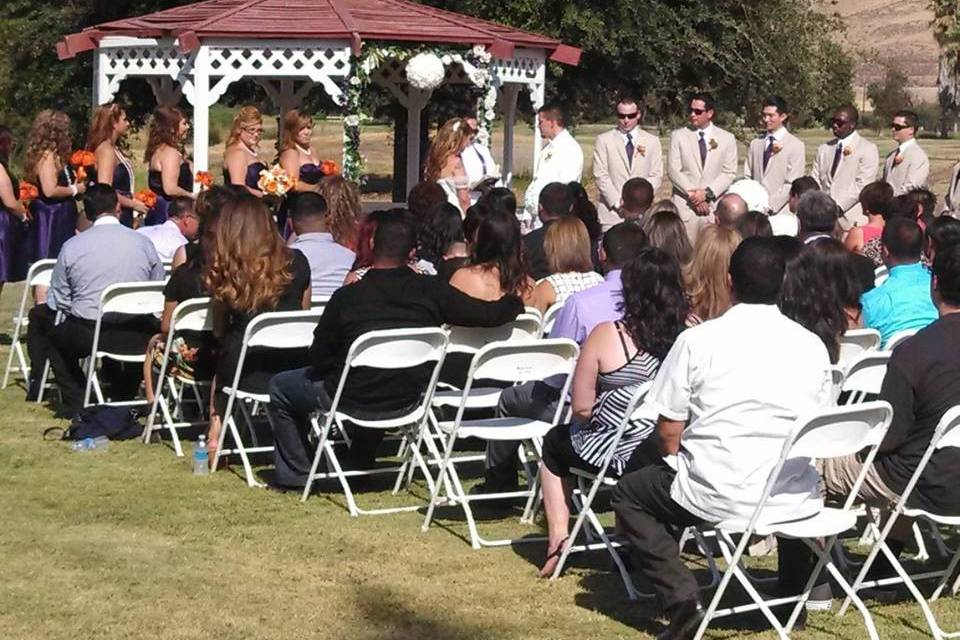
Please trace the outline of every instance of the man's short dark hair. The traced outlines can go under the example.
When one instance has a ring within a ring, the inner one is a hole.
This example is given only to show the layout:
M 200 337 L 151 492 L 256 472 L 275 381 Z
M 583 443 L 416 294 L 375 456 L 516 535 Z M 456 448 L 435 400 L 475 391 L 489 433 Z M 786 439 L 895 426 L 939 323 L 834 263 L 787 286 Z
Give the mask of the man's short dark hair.
M 903 117 L 908 128 L 909 127 L 914 128 L 916 134 L 919 124 L 919 117 L 916 112 L 909 110 L 898 110 L 893 114 L 893 118 Z
M 97 183 L 88 188 L 85 193 L 83 199 L 85 215 L 91 221 L 95 220 L 101 215 L 105 213 L 114 213 L 117 209 L 118 199 L 116 190 L 112 186 L 102 183 Z
M 644 106 L 641 102 L 631 95 L 623 95 L 618 98 L 616 105 L 623 104 L 632 104 L 636 105 L 639 110 L 642 114 L 644 110 Z
M 887 222 L 882 230 L 881 241 L 891 258 L 898 261 L 907 262 L 920 260 L 923 244 L 923 233 L 920 227 L 915 221 L 898 217 Z
M 761 108 L 768 107 L 768 106 L 776 108 L 779 114 L 788 114 L 788 105 L 786 100 L 782 97 L 778 95 L 770 95 L 765 98 L 762 103 Z
M 655 192 L 651 183 L 645 179 L 640 177 L 634 177 L 626 181 L 623 186 L 621 194 L 624 208 L 631 212 L 644 213 L 652 204 Z
M 800 199 L 797 205 L 797 215 L 801 232 L 809 233 L 832 233 L 839 217 L 839 208 L 834 200 L 827 193 L 817 190 L 805 193 Z
M 936 195 L 928 189 L 921 187 L 915 187 L 909 191 L 896 197 L 893 205 L 896 209 L 891 214 L 896 216 L 921 221 L 925 224 L 932 222 L 937 200 Z
M 750 304 L 776 304 L 784 274 L 786 263 L 779 243 L 770 237 L 753 237 L 743 240 L 731 256 L 729 271 L 735 296 L 738 302 Z
M 194 200 L 191 198 L 183 196 L 174 196 L 171 200 L 168 210 L 168 218 L 179 218 L 191 214 L 194 209 Z
M 712 95 L 706 92 L 698 92 L 691 95 L 686 105 L 689 105 L 698 100 L 703 102 L 706 110 L 711 110 L 716 111 L 716 102 Z
M 836 109 L 836 113 L 842 113 L 846 115 L 850 121 L 856 126 L 858 125 L 860 116 L 859 111 L 854 105 L 850 104 L 840 106 Z
M 546 119 L 557 123 L 561 127 L 566 128 L 567 124 L 566 114 L 561 106 L 555 103 L 547 103 L 538 109 L 536 112 Z
M 647 236 L 640 226 L 629 222 L 625 222 L 614 225 L 602 237 L 602 245 L 606 258 L 607 269 L 622 267 L 635 257 L 640 250 L 647 246 Z
M 379 223 L 374 235 L 373 255 L 377 259 L 382 259 L 400 262 L 405 262 L 416 245 L 416 228 L 410 215 L 402 212 L 388 212 Z
M 306 191 L 304 192 L 297 192 L 290 207 L 290 216 L 293 221 L 322 220 L 326 213 L 328 208 L 327 203 L 324 197 L 318 193 Z
M 573 204 L 573 198 L 570 190 L 565 183 L 554 182 L 546 185 L 541 191 L 539 195 L 539 205 L 550 217 L 558 217 L 567 215 L 571 212 L 571 208 Z
M 960 220 L 947 215 L 942 215 L 937 217 L 926 227 L 925 234 L 934 251 L 939 252 L 954 245 L 960 244 Z
M 952 245 L 937 252 L 932 265 L 932 270 L 936 280 L 936 292 L 942 301 L 952 306 L 960 306 L 960 245 Z
M 881 215 L 886 220 L 889 216 L 891 206 L 893 198 L 893 188 L 887 181 L 876 181 L 866 185 L 861 191 L 859 195 L 859 201 L 865 213 L 869 213 Z
M 810 176 L 802 176 L 795 179 L 791 184 L 789 195 L 798 198 L 808 191 L 812 191 L 819 190 L 819 187 L 815 179 Z

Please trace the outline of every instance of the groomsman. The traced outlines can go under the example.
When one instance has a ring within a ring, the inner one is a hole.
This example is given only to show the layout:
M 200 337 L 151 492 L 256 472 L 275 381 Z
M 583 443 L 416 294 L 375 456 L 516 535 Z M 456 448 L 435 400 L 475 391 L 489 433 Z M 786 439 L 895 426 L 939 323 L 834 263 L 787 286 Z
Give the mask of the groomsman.
M 671 132 L 668 160 L 668 173 L 673 189 L 673 198 L 691 241 L 695 240 L 701 226 L 708 221 L 716 201 L 735 179 L 737 170 L 737 145 L 735 137 L 730 133 L 714 125 L 712 121 L 715 114 L 716 104 L 709 94 L 702 93 L 693 95 L 688 104 L 688 119 L 691 126 Z
M 844 232 L 853 226 L 866 224 L 859 202 L 859 192 L 868 184 L 875 181 L 879 165 L 879 153 L 876 145 L 860 136 L 856 130 L 859 120 L 859 112 L 853 105 L 845 105 L 836 110 L 830 122 L 834 139 L 820 145 L 813 163 L 812 176 L 822 191 L 828 192 L 841 209 L 840 224 Z
M 766 98 L 763 102 L 761 115 L 765 130 L 764 134 L 750 143 L 745 164 L 745 176 L 761 183 L 769 194 L 769 213 L 775 214 L 787 209 L 792 182 L 803 175 L 805 170 L 805 144 L 789 132 L 785 125 L 789 117 L 789 112 L 786 101 L 780 96 L 774 95 Z
M 960 163 L 957 163 L 952 169 L 947 191 L 943 201 L 943 205 L 940 214 L 947 214 L 960 217 Z
M 537 125 L 542 137 L 548 142 L 541 151 L 539 161 L 534 178 L 525 193 L 524 204 L 525 210 L 537 225 L 539 206 L 539 195 L 544 186 L 553 182 L 567 183 L 580 181 L 582 176 L 583 160 L 583 153 L 580 146 L 566 128 L 566 116 L 558 105 L 548 104 L 539 109 L 537 115 Z
M 918 117 L 916 113 L 906 110 L 895 112 L 891 123 L 892 137 L 899 144 L 885 159 L 882 179 L 893 187 L 895 197 L 916 188 L 926 188 L 930 170 L 929 160 L 927 155 L 919 145 L 915 138 L 918 125 Z
M 598 211 L 600 221 L 605 231 L 612 226 L 621 222 L 624 217 L 619 208 L 624 184 L 632 178 L 643 178 L 653 186 L 654 192 L 660 186 L 663 177 L 662 148 L 658 137 L 643 130 L 640 126 L 643 116 L 643 109 L 636 99 L 624 97 L 616 105 L 617 128 L 598 135 L 596 139 L 593 157 L 593 172 L 599 192 Z

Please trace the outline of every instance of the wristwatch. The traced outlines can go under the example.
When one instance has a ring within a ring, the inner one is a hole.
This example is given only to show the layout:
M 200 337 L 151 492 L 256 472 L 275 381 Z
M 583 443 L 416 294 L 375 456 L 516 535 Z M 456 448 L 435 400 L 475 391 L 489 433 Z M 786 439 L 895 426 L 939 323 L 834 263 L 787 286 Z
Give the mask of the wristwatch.
M 705 198 L 707 202 L 713 202 L 717 199 L 714 193 L 710 187 L 705 188 Z

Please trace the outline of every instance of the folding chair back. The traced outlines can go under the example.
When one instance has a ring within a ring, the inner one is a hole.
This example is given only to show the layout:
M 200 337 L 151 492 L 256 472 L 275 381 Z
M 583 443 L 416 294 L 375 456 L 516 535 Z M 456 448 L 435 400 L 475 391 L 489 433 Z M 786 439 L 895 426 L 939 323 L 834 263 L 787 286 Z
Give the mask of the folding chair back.
M 30 366 L 27 362 L 21 339 L 28 323 L 28 304 L 31 298 L 32 288 L 36 286 L 50 286 L 53 271 L 56 263 L 56 259 L 45 259 L 34 262 L 29 268 L 21 295 L 20 303 L 16 314 L 13 319 L 13 332 L 10 349 L 4 375 L 2 389 L 8 386 L 10 372 L 14 370 L 14 358 L 17 362 L 16 370 L 22 374 L 25 379 L 29 376 Z M 44 363 L 34 363 L 40 367 Z
M 452 326 L 448 327 L 450 335 L 449 340 L 448 353 L 459 353 L 474 354 L 485 346 L 495 342 L 527 342 L 535 340 L 540 336 L 541 324 L 541 319 L 539 315 L 525 311 L 512 321 L 500 326 L 491 328 Z
M 889 338 L 884 346 L 884 350 L 891 351 L 897 346 L 901 344 L 917 333 L 919 329 L 911 329 L 902 331 L 896 333 Z
M 887 351 L 865 352 L 852 363 L 846 373 L 841 390 L 841 395 L 846 394 L 843 404 L 851 404 L 861 402 L 879 395 L 891 353 Z
M 311 309 L 324 309 L 330 300 L 330 296 L 320 295 L 322 296 L 311 296 Z
M 541 325 L 541 336 L 549 336 L 555 323 L 557 317 L 560 311 L 563 309 L 564 303 L 560 302 L 550 306 L 544 313 Z
M 577 344 L 568 339 L 546 339 L 531 343 L 515 343 L 511 342 L 488 344 L 475 355 L 469 371 L 468 385 L 475 379 L 486 379 L 509 383 L 519 383 L 540 380 L 559 375 L 572 375 L 572 365 L 575 365 L 579 350 Z
M 840 349 L 839 364 L 842 366 L 849 366 L 857 358 L 864 353 L 870 351 L 874 351 L 880 348 L 881 338 L 879 331 L 867 328 L 868 329 L 852 329 L 845 332 L 840 339 Z
M 163 260 L 162 265 L 164 269 L 165 276 L 169 277 L 171 274 L 173 269 L 172 260 Z
M 888 268 L 884 264 L 875 269 L 875 286 L 879 287 L 881 285 L 886 281 L 889 276 Z

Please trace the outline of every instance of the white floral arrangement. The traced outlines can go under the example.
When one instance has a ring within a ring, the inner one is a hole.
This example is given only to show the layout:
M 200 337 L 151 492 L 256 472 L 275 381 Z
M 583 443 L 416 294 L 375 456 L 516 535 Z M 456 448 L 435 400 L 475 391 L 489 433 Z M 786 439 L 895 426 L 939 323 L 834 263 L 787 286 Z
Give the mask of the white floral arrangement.
M 432 90 L 438 87 L 443 83 L 446 73 L 442 59 L 433 53 L 425 52 L 416 55 L 409 59 L 406 66 L 406 74 L 407 80 L 412 87 L 422 90 Z

